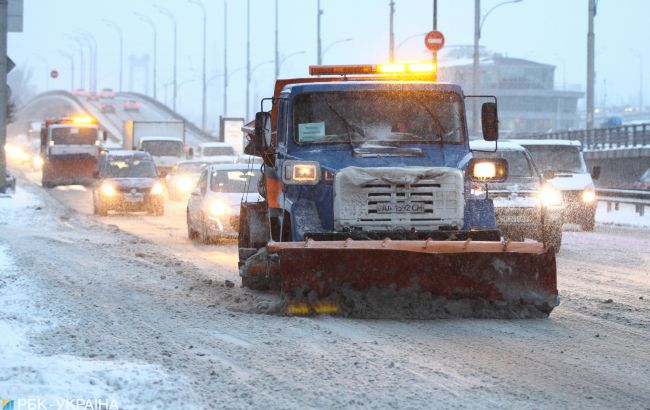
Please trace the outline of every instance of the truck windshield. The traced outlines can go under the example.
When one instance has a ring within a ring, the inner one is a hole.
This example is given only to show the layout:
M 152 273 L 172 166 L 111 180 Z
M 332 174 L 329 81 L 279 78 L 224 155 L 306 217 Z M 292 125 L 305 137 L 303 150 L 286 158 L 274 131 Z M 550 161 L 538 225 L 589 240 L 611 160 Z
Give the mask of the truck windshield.
M 181 157 L 183 154 L 183 143 L 180 141 L 158 140 L 148 140 L 146 141 L 142 141 L 142 149 L 147 152 L 154 156 L 170 156 Z
M 395 144 L 408 143 L 444 143 L 459 144 L 464 142 L 465 131 L 462 99 L 458 94 L 447 92 L 417 91 L 358 91 L 345 93 L 335 92 L 302 93 L 295 98 L 293 111 L 294 119 L 293 140 L 300 144 L 329 143 L 349 143 L 382 142 Z
M 129 157 L 123 157 L 121 158 L 115 158 L 106 162 L 103 170 L 102 171 L 102 176 L 110 178 L 156 178 L 157 176 L 155 165 L 150 159 L 141 159 Z
M 89 127 L 72 126 L 68 127 L 59 127 L 51 129 L 51 141 L 56 145 L 95 145 L 98 138 L 98 129 L 95 127 Z
M 536 172 L 523 151 L 498 151 L 494 153 L 481 152 L 473 151 L 472 155 L 477 158 L 501 158 L 506 159 L 508 166 L 508 180 L 520 178 L 529 178 L 536 177 Z
M 260 170 L 252 170 L 243 169 L 239 170 L 218 170 L 212 171 L 210 189 L 214 192 L 237 193 L 241 193 L 246 192 L 246 187 L 248 179 L 250 178 L 249 189 L 256 190 L 260 174 Z
M 234 156 L 235 154 L 234 149 L 231 147 L 204 147 L 202 153 L 203 156 Z
M 582 155 L 578 147 L 574 146 L 560 145 L 530 145 L 526 146 L 538 168 L 542 171 L 552 170 L 557 172 L 586 173 L 586 167 L 582 158 Z

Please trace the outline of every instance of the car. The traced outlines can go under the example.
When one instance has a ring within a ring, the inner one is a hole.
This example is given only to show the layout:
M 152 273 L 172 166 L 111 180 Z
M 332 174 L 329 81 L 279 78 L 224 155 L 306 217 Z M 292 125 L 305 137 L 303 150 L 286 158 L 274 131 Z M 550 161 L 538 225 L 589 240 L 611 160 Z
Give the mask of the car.
M 139 111 L 141 106 L 141 102 L 136 100 L 131 99 L 129 100 L 124 101 L 123 105 L 123 109 L 126 111 L 138 112 Z
M 87 92 L 86 90 L 82 88 L 77 88 L 79 89 L 73 89 L 71 93 L 76 96 L 84 96 L 88 93 Z
M 562 234 L 562 215 L 564 206 L 561 192 L 546 182 L 537 169 L 532 158 L 526 149 L 513 142 L 499 142 L 495 152 L 495 143 L 483 141 L 471 141 L 470 146 L 474 158 L 504 158 L 508 164 L 508 176 L 504 182 L 493 182 L 486 184 L 475 183 L 473 190 L 474 195 L 482 196 L 486 195 L 492 199 L 495 209 L 497 226 L 505 238 L 519 242 L 528 239 L 543 241 L 557 252 L 560 250 Z
M 85 95 L 88 102 L 89 101 L 95 101 L 99 100 L 98 94 L 94 92 L 90 91 L 87 91 Z
M 642 175 L 633 185 L 635 189 L 644 190 L 650 190 L 650 168 L 648 168 Z
M 201 173 L 211 163 L 200 159 L 195 160 L 190 160 L 182 161 L 173 167 L 169 174 L 165 177 L 167 182 L 167 191 L 170 200 L 187 200 L 197 181 Z
M 159 216 L 164 215 L 164 187 L 156 171 L 154 161 L 150 154 L 142 151 L 116 150 L 112 151 L 104 151 L 100 157 L 95 174 L 95 182 L 93 186 L 93 210 L 95 215 L 106 216 L 109 211 L 121 211 L 125 212 L 144 211 Z
M 220 238 L 234 238 L 238 236 L 240 203 L 245 196 L 248 201 L 257 202 L 262 201 L 262 197 L 257 191 L 257 186 L 261 173 L 258 167 L 250 167 L 245 164 L 213 164 L 205 168 L 201 173 L 197 183 L 189 198 L 186 214 L 188 237 L 193 240 L 198 239 L 204 243 L 210 243 Z
M 116 97 L 116 92 L 111 88 L 104 88 L 100 91 L 99 91 L 98 95 L 100 99 L 112 99 Z
M 207 142 L 199 145 L 195 151 L 196 157 L 205 160 L 216 163 L 237 163 L 237 157 L 233 148 L 230 144 L 223 142 Z
M 102 102 L 100 105 L 100 109 L 102 113 L 115 113 L 116 111 L 116 107 L 114 103 L 108 102 Z

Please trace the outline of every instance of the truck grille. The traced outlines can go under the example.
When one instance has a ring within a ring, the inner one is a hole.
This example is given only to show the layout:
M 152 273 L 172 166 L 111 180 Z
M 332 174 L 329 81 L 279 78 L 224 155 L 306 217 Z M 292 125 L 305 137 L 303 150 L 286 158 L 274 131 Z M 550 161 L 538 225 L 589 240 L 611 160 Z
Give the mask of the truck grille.
M 334 212 L 336 229 L 357 228 L 368 230 L 384 230 L 405 229 L 428 230 L 437 229 L 442 226 L 451 226 L 462 227 L 464 203 L 463 196 L 463 178 L 461 172 L 452 168 L 377 168 L 361 169 L 352 167 L 339 171 L 336 178 Z M 369 181 L 361 184 L 354 174 L 359 172 L 363 174 L 361 180 Z

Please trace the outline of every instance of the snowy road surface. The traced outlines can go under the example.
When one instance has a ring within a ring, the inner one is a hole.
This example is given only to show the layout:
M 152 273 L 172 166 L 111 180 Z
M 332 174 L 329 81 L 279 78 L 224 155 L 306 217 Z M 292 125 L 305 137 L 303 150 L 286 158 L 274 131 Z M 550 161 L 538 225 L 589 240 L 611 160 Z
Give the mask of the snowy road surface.
M 596 232 L 564 232 L 564 244 L 557 260 L 561 303 L 547 320 L 509 320 L 369 321 L 325 317 L 307 318 L 285 317 L 264 313 L 276 297 L 241 289 L 236 271 L 236 248 L 233 243 L 209 246 L 193 244 L 186 239 L 183 204 L 168 203 L 167 216 L 113 216 L 98 218 L 91 215 L 90 193 L 78 188 L 46 190 L 19 180 L 23 187 L 13 199 L 0 198 L 0 389 L 5 398 L 77 399 L 113 401 L 122 408 L 363 408 L 650 408 L 650 232 L 646 229 L 597 226 Z M 225 280 L 234 281 L 235 287 L 226 287 Z

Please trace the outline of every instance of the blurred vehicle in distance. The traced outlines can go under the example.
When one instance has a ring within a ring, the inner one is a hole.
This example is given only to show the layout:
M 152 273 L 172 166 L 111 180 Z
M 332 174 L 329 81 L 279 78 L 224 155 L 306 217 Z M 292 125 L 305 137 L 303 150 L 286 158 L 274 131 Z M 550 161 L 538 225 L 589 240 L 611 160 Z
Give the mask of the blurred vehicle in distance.
M 197 239 L 204 243 L 210 243 L 220 238 L 233 238 L 238 236 L 240 204 L 244 196 L 250 202 L 259 202 L 263 199 L 257 191 L 257 186 L 261 173 L 259 169 L 250 169 L 246 164 L 213 164 L 205 168 L 201 173 L 195 188 L 191 192 L 187 207 L 187 220 L 188 238 Z
M 110 102 L 102 102 L 100 105 L 100 109 L 102 113 L 115 113 L 116 111 L 116 106 L 114 103 Z
M 110 210 L 125 212 L 142 211 L 159 216 L 164 215 L 164 187 L 158 176 L 152 156 L 148 152 L 138 151 L 115 150 L 117 151 L 104 151 L 100 158 L 94 175 L 95 179 L 93 186 L 93 211 L 95 215 L 107 216 Z
M 633 185 L 635 189 L 644 190 L 650 190 L 650 168 L 648 168 L 642 175 Z
M 71 91 L 72 94 L 76 96 L 84 96 L 88 93 L 87 92 L 86 90 L 82 88 L 78 88 Z
M 168 173 L 178 162 L 192 157 L 192 151 L 186 146 L 185 127 L 185 123 L 181 121 L 170 120 L 156 121 L 124 120 L 123 125 L 123 148 L 144 150 L 148 152 L 153 156 L 158 172 L 162 175 Z
M 98 94 L 99 98 L 104 99 L 112 99 L 116 97 L 116 92 L 111 88 L 103 88 Z
M 233 148 L 230 144 L 223 142 L 207 142 L 199 145 L 197 148 L 195 153 L 197 158 L 216 163 L 237 163 L 237 157 Z
M 136 100 L 131 99 L 129 100 L 124 101 L 123 105 L 123 109 L 126 111 L 135 112 L 139 112 L 141 106 L 141 102 Z
M 89 91 L 85 94 L 87 101 L 95 101 L 99 100 L 98 94 L 94 92 L 90 91 Z
M 210 163 L 201 159 L 197 159 L 191 160 L 182 161 L 175 165 L 170 172 L 165 178 L 167 182 L 167 191 L 170 200 L 187 200 L 191 191 L 193 190 L 201 173 Z

